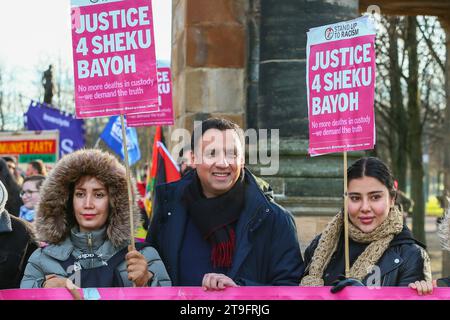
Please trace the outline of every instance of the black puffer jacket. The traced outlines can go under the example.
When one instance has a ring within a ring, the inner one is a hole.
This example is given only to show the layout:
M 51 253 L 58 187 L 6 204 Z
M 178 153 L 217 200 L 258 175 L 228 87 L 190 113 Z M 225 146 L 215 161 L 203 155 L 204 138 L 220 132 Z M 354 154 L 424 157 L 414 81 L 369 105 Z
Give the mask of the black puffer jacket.
M 8 199 L 8 194 L 6 189 L 2 182 L 0 182 L 0 289 L 18 288 L 27 262 L 29 257 L 37 247 L 31 227 L 28 223 L 9 214 L 5 208 L 6 203 Z
M 431 280 L 431 271 L 429 257 L 425 250 L 425 246 L 413 238 L 411 231 L 405 226 L 400 234 L 396 235 L 383 255 L 377 263 L 380 273 L 380 283 L 375 283 L 371 282 L 378 277 L 374 274 L 369 275 L 362 281 L 366 285 L 395 286 L 400 286 L 404 287 L 413 282 L 420 280 Z M 337 248 L 324 272 L 323 278 L 325 286 L 331 286 L 338 278 L 344 274 L 345 267 L 344 252 L 344 238 L 343 231 Z M 368 244 L 364 244 L 358 243 L 349 239 L 350 266 L 355 262 L 357 258 L 364 250 Z M 308 274 L 311 261 L 314 252 L 318 245 L 321 235 L 318 235 L 311 243 L 306 250 L 304 257 L 306 269 L 304 275 Z
M 20 282 L 24 272 L 25 267 L 30 256 L 37 247 L 31 228 L 27 222 L 8 214 L 7 210 L 3 210 L 0 214 L 0 290 L 2 289 L 19 288 Z

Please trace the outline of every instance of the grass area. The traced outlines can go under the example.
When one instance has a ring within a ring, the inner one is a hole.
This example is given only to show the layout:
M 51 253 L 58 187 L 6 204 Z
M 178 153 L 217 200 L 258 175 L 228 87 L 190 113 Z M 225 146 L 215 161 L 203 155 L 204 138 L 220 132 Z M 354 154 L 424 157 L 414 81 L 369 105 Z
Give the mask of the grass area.
M 442 217 L 444 213 L 444 211 L 440 206 L 439 202 L 437 198 L 433 196 L 434 197 L 429 197 L 428 202 L 427 200 L 425 211 L 427 216 Z

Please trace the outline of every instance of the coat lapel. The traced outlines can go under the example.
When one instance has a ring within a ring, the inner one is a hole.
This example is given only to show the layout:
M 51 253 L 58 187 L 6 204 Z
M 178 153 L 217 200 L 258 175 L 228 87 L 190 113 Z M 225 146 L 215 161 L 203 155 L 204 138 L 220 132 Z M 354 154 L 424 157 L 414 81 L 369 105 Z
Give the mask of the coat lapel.
M 390 250 L 386 252 L 375 266 L 379 268 L 379 273 L 375 272 L 375 274 L 373 271 L 365 277 L 364 282 L 367 285 L 384 285 L 386 275 L 398 268 L 403 264 L 404 260 L 401 256 L 394 252 Z M 382 280 L 382 283 L 376 284 L 376 282 L 372 282 L 377 279 Z
M 231 268 L 227 275 L 231 278 L 235 277 L 243 263 L 252 249 L 253 244 L 251 240 L 251 234 L 259 225 L 263 219 L 257 219 L 257 217 L 262 215 L 261 208 L 266 208 L 267 201 L 262 193 L 259 189 L 255 190 L 258 187 L 255 182 L 250 176 L 250 174 L 246 174 L 246 178 L 248 183 L 245 193 L 245 203 L 243 211 L 236 227 L 236 236 L 237 234 L 236 250 L 233 259 L 233 263 Z
M 381 260 L 379 264 L 380 269 L 381 273 L 381 277 L 382 277 L 388 273 L 396 269 L 402 265 L 404 261 L 400 255 L 399 255 L 393 251 L 388 251 L 384 257 Z
M 405 244 L 413 244 L 417 242 L 412 238 L 412 234 L 408 229 L 404 229 L 400 235 L 396 236 L 385 253 L 381 258 L 377 264 L 380 268 L 381 278 L 384 278 L 385 275 L 400 267 L 404 263 L 404 259 L 395 251 L 397 250 L 392 250 L 396 245 Z M 399 237 L 403 234 L 403 238 Z
M 228 273 L 229 278 L 234 278 L 242 264 L 245 260 L 251 249 L 252 245 L 249 239 L 248 225 L 250 221 L 249 217 L 244 217 L 244 214 L 239 220 L 236 229 L 237 238 L 236 245 L 236 250 L 234 255 L 231 269 Z M 249 212 L 243 211 L 247 213 Z
M 167 233 L 164 240 L 167 247 L 168 256 L 169 266 L 171 266 L 172 272 L 170 272 L 173 283 L 177 283 L 178 279 L 178 274 L 180 250 L 182 243 L 184 235 L 186 222 L 187 218 L 186 210 L 181 200 L 177 199 L 177 200 L 169 203 L 165 209 L 166 220 L 167 226 Z M 177 193 L 179 188 L 178 187 L 176 191 Z

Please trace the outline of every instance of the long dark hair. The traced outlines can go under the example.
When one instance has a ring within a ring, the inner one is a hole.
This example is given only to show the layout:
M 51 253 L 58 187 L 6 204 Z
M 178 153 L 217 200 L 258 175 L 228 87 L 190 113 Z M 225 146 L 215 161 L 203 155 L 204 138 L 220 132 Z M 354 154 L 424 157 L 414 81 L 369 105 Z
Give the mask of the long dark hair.
M 395 199 L 397 193 L 394 184 L 394 178 L 391 171 L 384 162 L 379 159 L 375 157 L 364 157 L 359 159 L 348 168 L 347 172 L 348 180 L 348 184 L 352 180 L 361 178 L 366 176 L 374 178 L 381 182 L 388 190 L 391 197 Z
M 7 190 L 8 194 L 8 200 L 6 204 L 5 209 L 11 214 L 18 217 L 20 212 L 20 207 L 24 204 L 20 196 L 20 192 L 21 188 L 20 187 L 15 180 L 15 179 L 11 174 L 7 165 L 6 161 L 0 158 L 0 179 L 4 185 Z

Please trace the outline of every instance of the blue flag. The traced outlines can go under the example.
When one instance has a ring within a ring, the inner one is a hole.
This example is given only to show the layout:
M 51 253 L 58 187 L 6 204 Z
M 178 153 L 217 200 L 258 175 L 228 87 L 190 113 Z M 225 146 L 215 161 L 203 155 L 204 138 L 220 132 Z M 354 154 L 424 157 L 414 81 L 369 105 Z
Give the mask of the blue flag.
M 72 114 L 63 113 L 59 110 L 32 100 L 29 106 L 28 111 L 24 114 L 25 126 L 28 130 L 50 130 L 55 129 L 59 130 L 60 140 L 60 159 L 64 154 L 68 154 L 85 146 L 84 131 L 84 121 L 81 119 L 75 119 Z
M 101 139 L 116 153 L 124 160 L 124 158 L 121 121 L 119 116 L 112 116 L 100 136 Z M 136 129 L 134 127 L 132 128 L 126 127 L 126 131 L 129 165 L 135 164 L 141 157 Z

